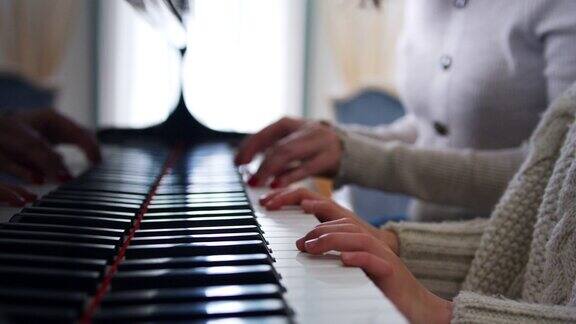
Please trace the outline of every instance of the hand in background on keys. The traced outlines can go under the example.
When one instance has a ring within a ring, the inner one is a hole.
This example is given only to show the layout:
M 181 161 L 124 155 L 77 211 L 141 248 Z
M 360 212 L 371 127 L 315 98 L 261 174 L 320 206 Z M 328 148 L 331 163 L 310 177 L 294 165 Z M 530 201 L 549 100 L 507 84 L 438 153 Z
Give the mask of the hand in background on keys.
M 277 210 L 284 206 L 293 205 L 300 205 L 304 212 L 315 215 L 321 223 L 303 238 L 296 242 L 300 250 L 306 240 L 326 234 L 336 232 L 361 233 L 372 236 L 386 244 L 394 252 L 398 252 L 398 240 L 396 234 L 390 231 L 378 229 L 363 220 L 351 211 L 339 205 L 330 199 L 324 197 L 319 194 L 303 188 L 290 188 L 276 190 L 264 196 L 260 199 L 260 204 L 269 210 Z
M 260 152 L 265 153 L 264 158 L 257 172 L 249 179 L 248 184 L 252 186 L 265 186 L 271 179 L 270 187 L 275 188 L 282 188 L 292 183 L 313 175 L 334 176 L 338 171 L 342 154 L 342 145 L 340 139 L 333 128 L 328 123 L 306 121 L 302 119 L 283 118 L 249 137 L 240 146 L 234 161 L 238 166 L 251 162 L 255 155 Z
M 27 202 L 31 202 L 37 199 L 36 195 L 24 189 L 17 186 L 1 183 L 0 184 L 0 203 L 3 203 L 13 207 L 23 207 Z
M 27 182 L 40 184 L 47 180 L 68 181 L 71 176 L 61 156 L 53 148 L 53 144 L 68 143 L 73 144 L 79 147 L 90 161 L 96 162 L 101 159 L 98 143 L 93 135 L 88 131 L 62 115 L 51 109 L 36 109 L 36 110 L 16 112 L 0 117 L 0 171 L 17 177 Z M 22 198 L 27 197 L 31 199 L 29 194 L 16 187 L 3 185 L 1 199 L 5 201 L 11 201 L 8 197 L 20 196 Z
M 277 190 L 261 198 L 260 203 L 268 209 L 275 210 L 283 206 L 299 204 L 305 212 L 314 214 L 322 223 L 296 242 L 297 247 L 301 251 L 316 255 L 320 255 L 332 251 L 341 252 L 341 258 L 344 265 L 363 269 L 370 278 L 412 323 L 449 323 L 452 311 L 452 304 L 432 293 L 419 283 L 406 267 L 398 256 L 398 240 L 395 234 L 389 231 L 379 230 L 365 222 L 352 212 L 325 198 L 313 192 L 301 188 Z

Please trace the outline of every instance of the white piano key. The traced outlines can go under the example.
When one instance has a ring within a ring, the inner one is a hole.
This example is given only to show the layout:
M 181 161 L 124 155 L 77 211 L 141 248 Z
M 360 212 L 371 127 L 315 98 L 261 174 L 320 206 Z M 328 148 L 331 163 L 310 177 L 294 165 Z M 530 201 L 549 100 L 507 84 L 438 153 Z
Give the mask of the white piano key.
M 296 311 L 295 322 L 300 323 L 353 323 L 358 324 L 363 323 L 394 324 L 399 324 L 408 323 L 407 321 L 398 311 L 379 307 L 378 305 L 374 305 L 373 309 L 361 312 L 328 312 L 311 314 L 309 313 L 303 313 Z
M 301 267 L 305 268 L 316 267 L 342 267 L 342 263 L 338 257 L 329 256 L 327 255 L 316 256 L 300 252 L 296 257 L 292 258 L 285 258 L 277 259 L 274 265 L 279 268 L 292 267 Z
M 268 235 L 266 235 L 266 239 L 269 243 L 273 245 L 276 244 L 292 244 L 294 245 L 297 239 L 298 239 L 302 236 L 296 236 L 292 235 L 287 237 L 272 237 Z
M 345 288 L 339 288 L 321 289 L 316 292 L 316 294 L 309 294 L 306 290 L 290 289 L 285 295 L 286 298 L 290 300 L 305 300 L 309 301 L 320 300 L 336 300 L 340 299 L 344 300 L 351 299 L 376 299 L 385 297 L 378 289 L 359 289 L 356 287 L 349 287 Z

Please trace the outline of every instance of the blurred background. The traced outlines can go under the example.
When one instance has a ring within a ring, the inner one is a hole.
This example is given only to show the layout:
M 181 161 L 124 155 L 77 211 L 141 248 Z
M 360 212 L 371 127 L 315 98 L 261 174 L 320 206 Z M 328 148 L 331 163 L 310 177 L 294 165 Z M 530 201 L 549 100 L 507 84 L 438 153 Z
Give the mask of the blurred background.
M 402 0 L 385 1 L 378 11 L 369 2 L 342 0 L 196 0 L 194 4 L 188 54 L 183 70 L 186 98 L 198 118 L 212 127 L 242 131 L 255 131 L 283 115 L 331 119 L 335 116 L 333 101 L 351 96 L 364 88 L 378 88 L 395 95 L 393 64 L 396 40 L 401 22 Z M 0 26 L 1 45 L 0 64 L 2 71 L 16 71 L 39 84 L 57 90 L 56 108 L 89 127 L 116 126 L 143 127 L 162 121 L 176 102 L 179 91 L 180 63 L 177 51 L 124 0 L 0 0 L 1 19 Z
M 54 107 L 89 128 L 116 127 L 144 127 L 163 122 L 178 101 L 182 76 L 187 105 L 198 119 L 212 128 L 242 132 L 254 132 L 285 115 L 298 116 L 348 123 L 378 124 L 390 122 L 402 115 L 402 108 L 396 99 L 394 62 L 398 37 L 402 23 L 403 0 L 383 0 L 379 9 L 367 0 L 194 0 L 187 43 L 188 49 L 183 65 L 177 49 L 124 0 L 0 0 L 0 72 L 18 74 L 37 86 L 56 91 Z M 404 215 L 406 198 L 353 188 L 351 192 L 344 193 L 359 214 L 369 218 L 385 214 L 387 218 Z

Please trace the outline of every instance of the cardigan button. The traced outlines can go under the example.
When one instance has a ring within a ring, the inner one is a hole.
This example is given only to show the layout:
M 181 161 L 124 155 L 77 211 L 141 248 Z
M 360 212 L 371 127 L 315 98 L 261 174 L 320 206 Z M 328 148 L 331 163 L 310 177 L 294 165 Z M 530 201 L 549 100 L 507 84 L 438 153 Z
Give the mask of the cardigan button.
M 454 7 L 461 9 L 462 8 L 466 7 L 468 3 L 468 0 L 454 0 L 453 3 Z
M 433 126 L 438 135 L 444 136 L 448 135 L 449 131 L 448 132 L 448 127 L 444 124 L 437 121 L 436 120 L 433 124 Z
M 452 65 L 453 61 L 451 57 L 447 55 L 442 55 L 440 59 L 440 64 L 443 70 L 448 70 Z

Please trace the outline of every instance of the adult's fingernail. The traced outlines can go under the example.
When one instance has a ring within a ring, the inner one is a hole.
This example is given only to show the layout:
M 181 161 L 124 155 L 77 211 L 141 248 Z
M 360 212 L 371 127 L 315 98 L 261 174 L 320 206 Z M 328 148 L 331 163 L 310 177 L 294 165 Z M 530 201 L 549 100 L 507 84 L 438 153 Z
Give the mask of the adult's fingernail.
M 58 181 L 63 182 L 67 182 L 72 180 L 73 179 L 72 175 L 67 172 L 62 172 L 57 175 L 57 177 Z
M 281 184 L 280 180 L 276 178 L 277 179 L 275 179 L 270 183 L 270 187 L 273 189 L 277 189 L 280 188 Z
M 20 198 L 16 198 L 10 201 L 9 202 L 9 206 L 14 207 L 24 207 L 26 203 L 26 201 L 24 199 Z
M 254 187 L 258 185 L 259 181 L 255 176 L 254 176 L 250 177 L 250 178 L 247 183 L 249 184 L 247 185 Z

